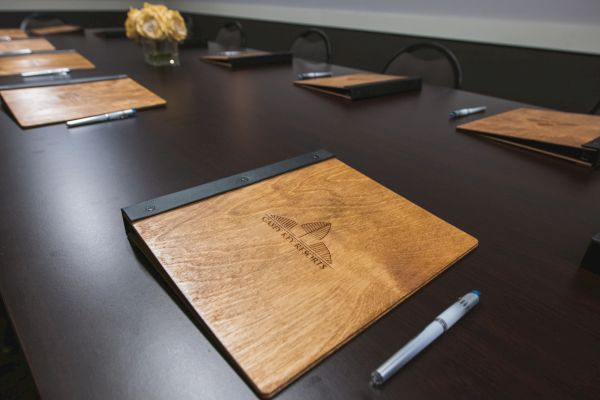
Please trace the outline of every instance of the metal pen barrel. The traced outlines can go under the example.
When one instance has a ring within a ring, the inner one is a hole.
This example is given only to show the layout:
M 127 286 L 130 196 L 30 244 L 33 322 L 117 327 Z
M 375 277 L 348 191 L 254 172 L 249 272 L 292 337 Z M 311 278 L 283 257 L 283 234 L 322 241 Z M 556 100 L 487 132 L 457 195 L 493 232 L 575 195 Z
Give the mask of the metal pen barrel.
M 480 291 L 473 290 L 460 298 L 436 318 L 422 331 L 414 338 L 387 360 L 371 374 L 371 382 L 377 386 L 381 385 L 386 381 L 446 331 L 450 328 L 479 302 Z
M 431 323 L 418 335 L 393 355 L 371 374 L 372 382 L 376 385 L 381 385 L 386 381 L 410 361 L 432 342 L 440 336 L 444 332 L 444 328 L 442 324 L 436 320 Z

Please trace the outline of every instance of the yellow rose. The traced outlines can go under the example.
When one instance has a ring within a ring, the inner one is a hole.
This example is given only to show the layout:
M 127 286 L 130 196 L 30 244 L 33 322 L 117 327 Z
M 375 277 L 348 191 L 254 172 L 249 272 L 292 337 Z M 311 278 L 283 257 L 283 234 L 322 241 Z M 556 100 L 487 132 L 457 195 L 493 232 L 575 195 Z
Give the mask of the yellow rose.
M 178 11 L 170 10 L 164 5 L 158 4 L 145 3 L 141 9 L 130 8 L 125 25 L 127 37 L 134 39 L 141 37 L 154 40 L 162 40 L 169 39 L 177 41 L 182 41 L 187 35 L 187 29 L 184 21 L 181 15 Z
M 138 16 L 139 18 L 140 9 L 130 8 L 125 23 L 126 34 L 129 39 L 135 39 L 139 36 L 136 30 L 136 23 Z
M 187 29 L 184 21 L 179 11 L 170 10 L 168 13 L 168 17 L 169 23 L 167 26 L 167 36 L 171 39 L 179 42 L 185 39 L 187 35 Z
M 164 28 L 164 24 L 161 20 L 159 16 L 151 9 L 144 7 L 141 11 L 136 23 L 136 27 L 137 33 L 141 36 L 145 38 L 156 40 L 163 40 L 167 37 Z

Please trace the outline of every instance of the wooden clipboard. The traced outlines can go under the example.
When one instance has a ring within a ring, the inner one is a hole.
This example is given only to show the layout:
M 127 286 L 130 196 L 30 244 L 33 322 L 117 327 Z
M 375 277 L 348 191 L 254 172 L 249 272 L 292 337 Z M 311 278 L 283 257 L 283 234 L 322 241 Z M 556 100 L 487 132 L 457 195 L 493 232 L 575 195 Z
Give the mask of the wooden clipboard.
M 479 244 L 476 239 L 407 200 L 321 150 L 316 152 L 148 201 L 122 209 L 129 238 L 141 250 L 214 337 L 254 388 L 264 397 L 272 396 L 474 249 Z
M 292 54 L 288 52 L 276 53 L 258 50 L 244 50 L 242 51 L 225 51 L 217 54 L 204 56 L 200 58 L 206 62 L 230 68 L 246 67 L 273 64 L 290 63 L 292 59 Z
M 57 25 L 37 28 L 31 29 L 31 33 L 35 35 L 47 35 L 56 34 L 73 33 L 82 32 L 83 30 L 82 26 L 66 24 Z
M 21 50 L 41 51 L 46 50 L 54 50 L 55 48 L 50 42 L 43 38 L 37 38 L 33 39 L 12 40 L 8 41 L 0 41 L 0 54 L 4 52 L 9 52 Z
M 10 28 L 12 29 L 0 29 L 0 39 L 8 38 L 11 39 L 24 39 L 28 37 L 28 36 L 25 31 L 24 31 L 20 29 L 14 29 Z
M 496 141 L 531 150 L 591 167 L 597 167 L 600 163 L 600 116 L 527 108 L 521 108 L 481 119 L 457 126 L 457 130 L 463 132 L 477 134 Z
M 294 84 L 298 86 L 344 98 L 348 100 L 354 100 L 375 97 L 384 95 L 421 89 L 422 83 L 421 79 L 417 77 L 411 77 L 387 75 L 371 73 L 361 73 L 339 76 L 295 81 Z
M 25 72 L 30 72 L 61 68 L 70 68 L 71 70 L 82 69 L 92 69 L 96 66 L 90 61 L 74 50 L 60 50 L 58 51 L 40 52 L 31 54 L 4 56 L 0 56 L 0 76 L 18 75 Z
M 18 122 L 21 127 L 32 127 L 61 122 L 133 108 L 141 109 L 165 105 L 166 101 L 130 78 L 123 78 L 91 82 L 8 90 L 0 90 L 0 96 Z

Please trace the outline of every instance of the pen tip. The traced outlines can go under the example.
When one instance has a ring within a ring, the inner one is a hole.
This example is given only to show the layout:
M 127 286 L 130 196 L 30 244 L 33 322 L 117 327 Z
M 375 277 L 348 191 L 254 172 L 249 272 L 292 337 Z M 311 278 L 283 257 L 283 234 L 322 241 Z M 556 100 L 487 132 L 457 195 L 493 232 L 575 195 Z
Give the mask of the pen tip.
M 383 379 L 381 375 L 376 371 L 371 374 L 371 382 L 372 386 L 377 387 L 381 386 L 383 383 Z
M 476 295 L 476 296 L 480 297 L 480 291 L 478 290 L 473 290 L 470 292 Z

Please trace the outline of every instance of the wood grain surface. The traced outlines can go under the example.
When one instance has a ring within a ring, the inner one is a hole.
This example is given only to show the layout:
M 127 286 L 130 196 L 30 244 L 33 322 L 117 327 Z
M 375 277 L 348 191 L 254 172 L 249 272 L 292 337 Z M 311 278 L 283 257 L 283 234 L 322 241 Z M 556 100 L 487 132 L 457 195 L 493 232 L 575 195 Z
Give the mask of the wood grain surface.
M 32 29 L 31 32 L 36 35 L 62 34 L 63 33 L 77 32 L 82 30 L 81 26 L 66 24 L 62 24 L 64 25 L 59 25 Z
M 83 83 L 0 91 L 0 95 L 22 127 L 30 127 L 66 121 L 116 111 L 132 108 L 139 109 L 165 105 L 166 101 L 130 78 Z
M 28 36 L 23 30 L 19 29 L 0 29 L 0 37 L 6 36 L 11 38 L 14 39 L 23 39 L 28 37 Z
M 33 51 L 46 50 L 53 50 L 56 48 L 49 42 L 43 38 L 36 38 L 34 39 L 13 40 L 9 41 L 0 41 L 0 52 L 14 51 L 19 50 L 23 50 L 28 49 Z
M 457 130 L 465 132 L 496 135 L 509 138 L 517 138 L 533 140 L 544 143 L 557 144 L 576 148 L 580 148 L 583 144 L 600 137 L 600 116 L 527 108 L 520 108 L 495 115 L 457 126 Z
M 94 64 L 77 52 L 63 52 L 36 54 L 18 55 L 12 56 L 0 57 L 0 76 L 17 75 L 25 72 L 29 72 L 59 68 L 69 68 L 73 70 L 78 69 L 91 69 L 95 68 Z
M 295 81 L 294 83 L 301 86 L 312 86 L 326 88 L 349 88 L 356 85 L 360 85 L 370 83 L 389 81 L 400 79 L 404 77 L 399 76 L 370 73 L 361 73 L 359 74 L 354 74 L 330 77 Z
M 332 159 L 133 223 L 141 246 L 188 302 L 263 396 L 272 396 L 309 368 L 324 358 L 477 246 L 476 239 L 438 218 L 336 159 Z

